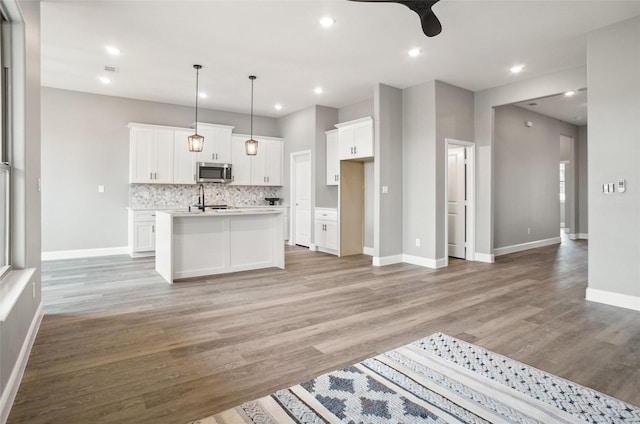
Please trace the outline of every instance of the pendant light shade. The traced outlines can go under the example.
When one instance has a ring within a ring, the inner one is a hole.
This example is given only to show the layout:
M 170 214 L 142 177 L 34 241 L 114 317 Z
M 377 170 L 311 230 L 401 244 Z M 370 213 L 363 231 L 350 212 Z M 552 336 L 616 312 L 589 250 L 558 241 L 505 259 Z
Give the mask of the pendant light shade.
M 204 137 L 198 134 L 197 130 L 198 116 L 198 102 L 199 92 L 198 94 L 199 71 L 203 66 L 195 64 L 193 66 L 196 71 L 196 87 L 195 120 L 195 134 L 188 137 L 188 146 L 190 152 L 202 152 L 204 145 Z
M 245 142 L 245 151 L 247 155 L 253 156 L 257 154 L 258 148 L 258 142 L 253 139 L 253 88 L 254 82 L 257 77 L 253 75 L 248 77 L 251 81 L 251 115 L 250 122 L 251 128 L 250 139 Z

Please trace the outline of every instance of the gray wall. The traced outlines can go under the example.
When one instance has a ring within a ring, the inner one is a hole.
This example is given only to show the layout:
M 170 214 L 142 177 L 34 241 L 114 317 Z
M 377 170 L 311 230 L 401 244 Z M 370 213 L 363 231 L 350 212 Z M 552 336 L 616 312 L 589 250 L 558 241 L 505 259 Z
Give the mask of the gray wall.
M 445 140 L 447 138 L 465 141 L 474 141 L 474 127 L 473 123 L 474 115 L 474 95 L 471 91 L 439 81 L 435 81 L 436 109 L 436 205 L 438 205 L 436 212 L 436 259 L 442 259 L 448 257 L 448 249 L 445 244 L 446 220 L 447 212 L 445 198 L 446 188 L 445 184 L 446 178 L 447 151 Z
M 403 103 L 401 90 L 378 83 L 374 90 L 374 137 L 375 141 L 374 152 L 375 156 L 374 171 L 374 257 L 381 258 L 403 254 L 403 223 L 402 214 L 399 209 L 403 203 L 402 138 L 403 120 L 402 115 Z M 381 186 L 388 186 L 388 193 L 381 194 Z
M 494 247 L 497 248 L 559 237 L 560 227 L 559 176 L 560 150 L 560 136 L 565 135 L 577 139 L 578 132 L 576 126 L 515 106 L 504 106 L 495 108 L 494 167 Z M 533 125 L 530 129 L 524 126 L 524 121 L 531 121 Z M 532 234 L 527 234 L 529 227 Z
M 12 157 L 12 206 L 13 220 L 11 230 L 11 241 L 12 263 L 14 269 L 35 268 L 35 272 L 31 281 L 35 284 L 35 297 L 31 284 L 27 285 L 4 323 L 0 323 L 0 397 L 4 396 L 9 378 L 16 367 L 19 354 L 28 334 L 31 324 L 37 319 L 38 309 L 41 303 L 40 266 L 40 194 L 37 189 L 40 173 L 40 2 L 22 1 L 18 4 L 22 10 L 24 25 L 15 4 L 6 5 L 11 23 L 13 76 Z M 8 411 L 2 410 L 0 416 L 4 416 Z
M 578 129 L 577 149 L 578 179 L 578 192 L 577 196 L 578 214 L 578 219 L 576 233 L 584 235 L 588 233 L 588 148 L 587 126 L 580 126 Z
M 340 123 L 349 121 L 365 117 L 374 116 L 374 103 L 373 98 L 366 100 L 349 105 L 340 108 L 338 114 L 338 118 Z
M 596 289 L 621 295 L 636 296 L 635 304 L 640 305 L 640 243 L 637 236 L 640 232 L 640 191 L 638 185 L 640 178 L 640 168 L 637 161 L 640 156 L 640 47 L 640 16 L 591 33 L 588 38 L 588 77 L 589 99 L 588 121 L 589 219 L 589 289 Z M 615 182 L 622 177 L 627 180 L 628 188 L 625 193 L 602 194 L 602 184 Z
M 127 245 L 127 228 L 129 141 L 128 122 L 135 122 L 184 127 L 189 127 L 194 120 L 195 110 L 189 107 L 77 92 L 44 87 L 42 94 L 42 251 L 53 251 L 98 248 L 121 247 Z M 203 109 L 199 109 L 199 121 L 236 126 L 234 132 L 247 134 L 250 130 L 249 115 Z M 254 117 L 254 133 L 267 136 L 280 136 L 277 121 L 271 118 Z M 105 185 L 105 193 L 98 193 L 97 185 Z
M 445 233 L 445 220 L 446 208 L 445 201 L 446 138 L 468 141 L 473 141 L 473 92 L 439 81 L 433 81 L 403 90 L 403 168 L 404 190 L 404 253 L 433 261 L 446 258 Z M 416 239 L 420 239 L 421 246 L 416 246 Z
M 477 187 L 476 196 L 476 258 L 487 261 L 491 260 L 493 252 L 493 202 L 495 194 L 493 187 L 494 178 L 492 170 L 494 165 L 493 156 L 494 114 L 494 107 L 561 93 L 581 87 L 587 87 L 587 71 L 586 66 L 567 70 L 491 89 L 475 92 L 474 101 L 475 105 L 474 109 L 476 152 L 476 183 Z

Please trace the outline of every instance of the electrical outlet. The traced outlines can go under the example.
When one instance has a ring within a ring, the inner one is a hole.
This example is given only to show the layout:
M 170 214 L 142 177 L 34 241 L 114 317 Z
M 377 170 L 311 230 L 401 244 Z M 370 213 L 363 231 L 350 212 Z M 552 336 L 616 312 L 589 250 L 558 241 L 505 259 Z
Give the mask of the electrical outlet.
M 418 238 L 416 238 L 415 244 L 416 242 L 416 247 L 420 247 L 421 245 L 421 240 Z
M 531 233 L 531 229 L 529 228 L 527 228 L 527 234 L 530 235 Z
M 36 286 L 34 281 L 32 281 L 32 293 L 34 300 L 36 296 Z
M 387 194 L 388 192 L 388 186 L 382 186 L 382 192 L 383 194 Z
M 98 185 L 98 192 L 100 193 L 104 193 L 105 189 L 104 185 Z

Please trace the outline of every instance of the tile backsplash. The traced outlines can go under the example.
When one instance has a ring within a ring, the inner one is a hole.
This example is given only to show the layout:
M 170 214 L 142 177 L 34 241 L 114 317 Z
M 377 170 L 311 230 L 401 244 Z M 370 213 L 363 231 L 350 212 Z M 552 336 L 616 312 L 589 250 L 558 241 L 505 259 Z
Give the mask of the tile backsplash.
M 134 208 L 149 208 L 184 207 L 197 203 L 199 185 L 134 184 L 130 184 L 129 195 L 129 207 Z M 281 187 L 243 186 L 234 186 L 212 183 L 204 183 L 206 204 L 225 204 L 231 206 L 259 206 L 268 204 L 263 198 L 281 197 Z M 286 203 L 281 200 L 280 204 Z

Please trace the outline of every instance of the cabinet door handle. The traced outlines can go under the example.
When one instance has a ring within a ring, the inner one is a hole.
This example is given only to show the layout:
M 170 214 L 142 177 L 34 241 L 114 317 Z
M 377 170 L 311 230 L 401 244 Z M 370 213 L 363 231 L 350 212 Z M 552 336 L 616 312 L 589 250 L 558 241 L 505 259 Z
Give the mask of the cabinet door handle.
M 357 154 L 357 147 L 358 146 L 354 147 L 354 154 Z
M 155 233 L 155 225 L 152 225 L 152 233 Z
M 150 172 L 150 179 L 153 179 L 153 173 Z

